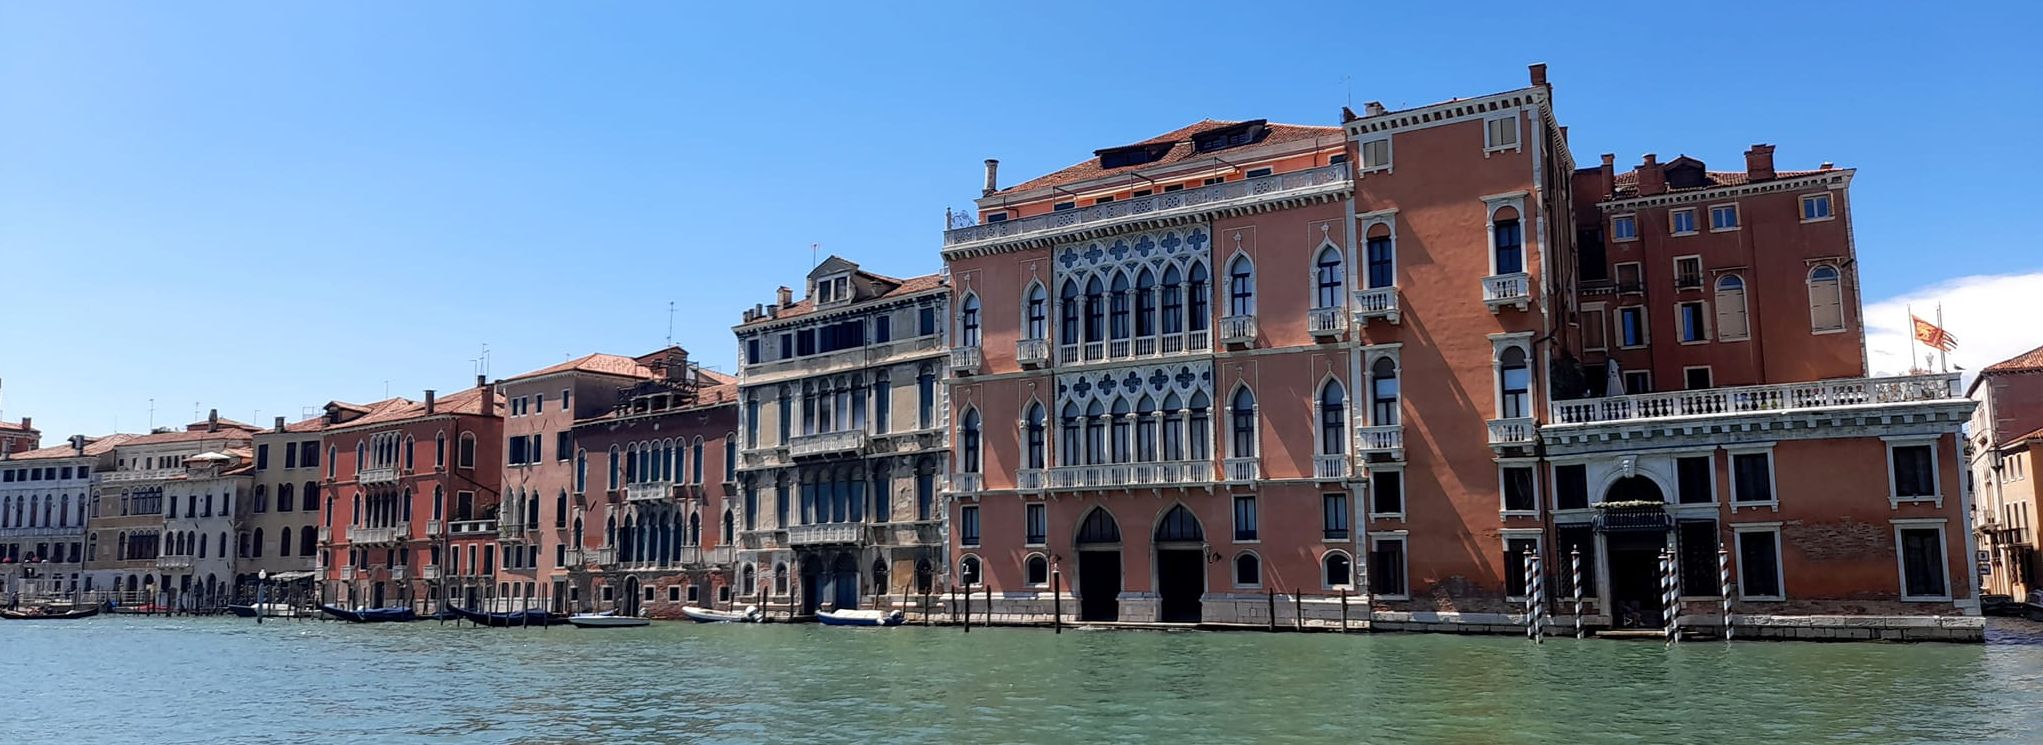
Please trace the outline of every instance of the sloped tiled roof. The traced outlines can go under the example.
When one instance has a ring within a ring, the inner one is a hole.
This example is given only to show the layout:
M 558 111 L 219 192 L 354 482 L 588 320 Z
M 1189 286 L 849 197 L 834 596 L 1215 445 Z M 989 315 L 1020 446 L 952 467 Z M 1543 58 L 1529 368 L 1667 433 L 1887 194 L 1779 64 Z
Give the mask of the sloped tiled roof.
M 653 371 L 632 357 L 603 353 L 595 353 L 505 379 L 516 380 L 572 371 L 604 374 L 636 378 L 648 378 L 653 376 Z
M 427 416 L 424 403 L 402 399 L 394 399 L 381 403 L 368 414 L 353 420 L 326 427 L 326 429 L 337 429 L 394 423 Z M 478 415 L 483 413 L 484 388 L 478 387 L 436 397 L 434 416 L 461 414 Z M 493 406 L 491 412 L 502 413 L 504 397 L 492 391 Z
M 40 432 L 33 428 L 25 427 L 19 422 L 12 422 L 0 421 L 0 430 L 35 432 Z
M 1170 150 L 1159 158 L 1144 163 L 1105 169 L 1097 155 L 1073 165 L 1000 190 L 996 193 L 1016 193 L 1094 179 L 1100 177 L 1146 170 L 1181 162 L 1209 157 L 1226 151 L 1198 152 L 1194 144 L 1195 137 L 1206 132 L 1236 126 L 1245 122 L 1207 119 L 1148 139 L 1120 147 L 1172 143 Z M 1344 137 L 1342 127 L 1265 123 L 1267 132 L 1259 141 L 1243 147 L 1319 139 L 1330 145 L 1343 145 Z
M 223 417 L 219 417 L 216 422 L 221 429 L 239 429 L 253 432 L 262 431 L 260 427 Z M 213 423 L 208 420 L 202 419 L 185 426 L 189 430 L 205 430 Z
M 876 297 L 868 297 L 844 307 L 852 307 L 858 305 L 921 292 L 943 286 L 944 280 L 941 274 L 931 274 L 901 279 L 894 279 L 861 270 L 859 274 L 890 283 L 898 283 L 890 290 Z M 764 317 L 753 320 L 752 324 L 765 323 L 784 320 L 816 312 L 815 304 L 812 298 L 804 298 L 781 309 L 776 316 Z
M 240 429 L 224 428 L 216 432 L 209 432 L 202 429 L 194 430 L 163 432 L 137 436 L 121 444 L 121 446 L 135 446 L 169 444 L 187 442 L 197 442 L 209 440 L 246 441 L 252 439 L 252 433 Z
M 333 400 L 327 405 L 346 411 L 364 415 L 368 415 L 410 405 L 413 401 L 400 397 L 394 397 L 368 404 L 355 404 Z M 322 414 L 285 425 L 285 432 L 290 433 L 314 433 L 352 424 L 352 422 L 344 422 L 337 424 L 328 423 L 326 415 Z
M 615 408 L 590 417 L 577 420 L 575 426 L 580 426 L 628 417 L 646 417 L 695 411 L 705 408 L 734 404 L 738 399 L 738 387 L 734 378 L 699 388 L 696 404 L 688 406 L 645 412 L 619 412 Z M 729 378 L 720 374 L 719 377 Z
M 1745 185 L 1751 182 L 1748 173 L 1743 171 L 1708 171 L 1704 174 L 1706 183 L 1699 186 L 1677 188 L 1670 185 L 1666 189 L 1666 193 L 1675 193 Z M 1629 170 L 1613 175 L 1613 196 L 1618 198 L 1638 196 L 1637 170 Z M 1776 172 L 1776 180 L 1784 180 L 1822 173 L 1822 170 L 1781 170 Z M 1670 164 L 1659 164 L 1664 167 Z
M 2043 346 L 2031 350 L 1999 362 L 1987 366 L 1980 371 L 1980 375 L 2043 371 Z
M 59 446 L 47 447 L 15 453 L 10 456 L 12 460 L 43 459 L 61 459 L 81 456 L 67 441 Z M 118 433 L 94 438 L 88 438 L 82 456 L 94 456 L 103 454 L 110 451 L 115 447 L 138 437 L 132 434 Z

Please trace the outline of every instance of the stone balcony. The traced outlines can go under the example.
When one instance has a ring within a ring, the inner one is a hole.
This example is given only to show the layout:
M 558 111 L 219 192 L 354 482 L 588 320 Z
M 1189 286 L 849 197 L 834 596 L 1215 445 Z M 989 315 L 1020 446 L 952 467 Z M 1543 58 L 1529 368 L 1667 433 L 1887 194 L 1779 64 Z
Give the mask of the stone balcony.
M 190 556 L 158 556 L 155 561 L 155 567 L 162 569 L 187 569 L 193 567 L 194 559 Z
M 1049 364 L 1049 342 L 1045 339 L 1022 339 L 1016 343 L 1016 359 L 1018 364 L 1026 368 L 1039 368 Z
M 426 564 L 421 567 L 421 578 L 430 581 L 441 579 L 441 568 L 436 564 Z
M 353 580 L 356 575 L 356 569 L 352 566 L 342 566 L 339 571 L 339 576 L 341 580 Z
M 317 529 L 317 538 L 319 543 L 323 544 L 330 543 L 332 539 L 332 530 L 330 527 L 322 526 Z
M 1256 317 L 1252 315 L 1239 315 L 1222 317 L 1218 326 L 1218 334 L 1221 345 L 1238 346 L 1252 345 L 1257 335 Z
M 437 519 L 427 520 L 425 537 L 430 538 L 436 538 L 443 534 L 443 522 Z
M 616 564 L 616 548 L 602 548 L 600 549 L 586 549 L 582 551 L 584 561 L 602 566 L 611 566 Z
M 950 229 L 944 233 L 944 249 L 947 255 L 1015 243 L 1039 245 L 1072 237 L 1103 234 L 1119 229 L 1171 219 L 1188 219 L 1204 213 L 1235 208 L 1246 209 L 1260 203 L 1285 199 L 1332 198 L 1351 188 L 1350 165 L 1343 163 L 1139 197 L 1027 217 Z
M 1359 324 L 1365 324 L 1372 319 L 1381 318 L 1396 326 L 1400 321 L 1399 297 L 1396 286 L 1354 291 L 1353 295 L 1355 320 Z
M 104 471 L 98 474 L 101 483 L 110 483 L 161 480 L 179 477 L 186 474 L 185 468 L 162 468 L 160 469 L 143 469 Z
M 1365 457 L 1376 454 L 1387 454 L 1390 460 L 1395 461 L 1403 460 L 1402 424 L 1366 426 L 1357 428 L 1357 453 Z
M 386 483 L 392 483 L 396 481 L 398 476 L 398 468 L 394 465 L 371 467 L 359 469 L 357 473 L 357 482 L 364 485 Z
M 54 526 L 20 527 L 0 528 L 0 538 L 27 538 L 53 536 L 71 536 L 85 533 L 85 525 L 65 527 Z
M 350 527 L 347 532 L 349 544 L 357 545 L 373 545 L 399 543 L 409 538 L 409 523 L 399 523 L 395 525 L 379 527 Z
M 794 458 L 809 458 L 842 455 L 858 455 L 863 453 L 868 443 L 868 434 L 860 429 L 818 434 L 804 435 L 793 437 L 789 445 L 790 455 Z
M 1213 466 L 1210 461 L 1199 460 L 1069 466 L 1062 466 L 1049 469 L 1047 488 L 1061 490 L 1116 489 L 1134 487 L 1192 486 L 1213 484 L 1215 480 Z M 1025 483 L 1032 478 L 1040 480 L 1042 471 L 1036 471 L 1037 476 L 1025 477 L 1018 471 L 1018 480 L 1023 488 L 1030 488 Z
M 1315 308 L 1308 310 L 1308 332 L 1315 337 L 1338 337 L 1347 330 L 1349 323 L 1349 311 L 1340 305 L 1331 307 Z
M 1842 409 L 1957 400 L 1964 398 L 1959 386 L 1961 373 L 1950 373 L 1893 377 L 1840 379 L 1798 383 L 1718 388 L 1559 401 L 1551 402 L 1549 426 L 1604 424 L 1677 420 L 1686 418 L 1788 413 L 1800 411 Z
M 1488 443 L 1494 447 L 1501 447 L 1529 445 L 1535 441 L 1538 428 L 1534 420 L 1529 417 L 1488 420 Z
M 497 521 L 492 519 L 481 519 L 477 520 L 461 520 L 453 521 L 448 524 L 449 532 L 453 537 L 476 537 L 497 532 Z
M 399 582 L 407 580 L 408 575 L 408 566 L 398 565 L 389 567 L 388 572 L 390 580 Z
M 1105 340 L 1096 340 L 1059 346 L 1057 362 L 1066 365 L 1071 365 L 1151 359 L 1210 351 L 1210 332 L 1204 328 L 1183 332 Z
M 787 528 L 789 546 L 797 546 L 835 544 L 861 544 L 865 529 L 864 523 L 824 523 L 826 524 L 794 525 Z
M 1484 277 L 1482 283 L 1484 302 L 1494 314 L 1506 306 L 1510 306 L 1522 310 L 1528 309 L 1531 298 L 1531 288 L 1529 274 L 1522 272 L 1507 274 Z
M 1223 474 L 1226 482 L 1235 484 L 1252 483 L 1260 478 L 1260 462 L 1258 457 L 1236 457 L 1223 460 Z
M 949 351 L 949 366 L 953 373 L 959 375 L 971 375 L 979 372 L 983 361 L 982 349 L 977 345 L 952 347 Z
M 957 495 L 976 494 L 983 490 L 984 479 L 981 473 L 952 473 L 949 479 L 950 493 Z
M 1349 479 L 1353 472 L 1350 456 L 1344 453 L 1338 454 L 1315 454 L 1313 461 L 1313 474 L 1315 479 L 1321 481 L 1339 481 Z
M 1016 489 L 1022 491 L 1040 491 L 1047 484 L 1046 469 L 1034 468 L 1018 469 L 1016 473 Z
M 870 541 L 877 546 L 933 546 L 942 544 L 941 531 L 941 521 L 937 520 L 875 523 L 869 525 Z
M 673 495 L 672 483 L 667 482 L 642 482 L 638 483 L 627 484 L 625 491 L 627 502 L 642 502 L 666 500 Z

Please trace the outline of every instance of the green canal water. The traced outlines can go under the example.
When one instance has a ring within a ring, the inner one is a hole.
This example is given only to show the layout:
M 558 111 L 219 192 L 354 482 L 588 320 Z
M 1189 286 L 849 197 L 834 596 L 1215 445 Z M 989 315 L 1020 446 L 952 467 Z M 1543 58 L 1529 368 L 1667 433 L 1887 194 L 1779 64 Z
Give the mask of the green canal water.
M 1555 640 L 1536 646 L 1521 639 L 1432 635 L 1349 635 L 980 629 L 661 624 L 639 630 L 477 629 L 426 623 L 368 626 L 272 620 L 106 617 L 74 622 L 0 622 L 0 743 L 612 742 L 1193 743 L 1277 742 L 1738 743 L 2043 741 L 2043 625 L 1998 624 L 1989 645 L 1683 643 Z

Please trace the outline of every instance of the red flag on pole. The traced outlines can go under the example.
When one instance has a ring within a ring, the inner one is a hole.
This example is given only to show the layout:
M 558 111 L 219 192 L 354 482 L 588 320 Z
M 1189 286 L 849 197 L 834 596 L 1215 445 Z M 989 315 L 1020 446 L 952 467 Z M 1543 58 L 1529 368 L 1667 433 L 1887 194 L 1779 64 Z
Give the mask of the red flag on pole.
M 1914 336 L 1916 340 L 1930 347 L 1947 352 L 1955 348 L 1958 344 L 1956 338 L 1940 327 L 1927 321 L 1911 315 Z

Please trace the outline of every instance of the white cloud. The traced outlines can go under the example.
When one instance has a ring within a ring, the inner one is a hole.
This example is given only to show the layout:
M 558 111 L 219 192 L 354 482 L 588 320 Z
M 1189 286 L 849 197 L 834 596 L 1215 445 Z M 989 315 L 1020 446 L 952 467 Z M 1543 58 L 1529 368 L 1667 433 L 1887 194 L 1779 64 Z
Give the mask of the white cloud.
M 1910 369 L 1912 334 L 1908 319 L 1909 310 L 1934 324 L 1938 303 L 1942 302 L 1943 328 L 1956 337 L 1960 345 L 1948 355 L 1951 366 L 1967 370 L 1967 382 L 1978 369 L 2043 345 L 2043 327 L 2037 326 L 2035 309 L 2043 299 L 2043 271 L 2017 274 L 1967 276 L 1924 287 L 1866 305 L 1864 323 L 1867 330 L 1868 364 L 1873 375 L 1900 374 Z M 1913 345 L 1913 358 L 1919 366 L 1924 354 L 1935 352 L 1919 343 Z

